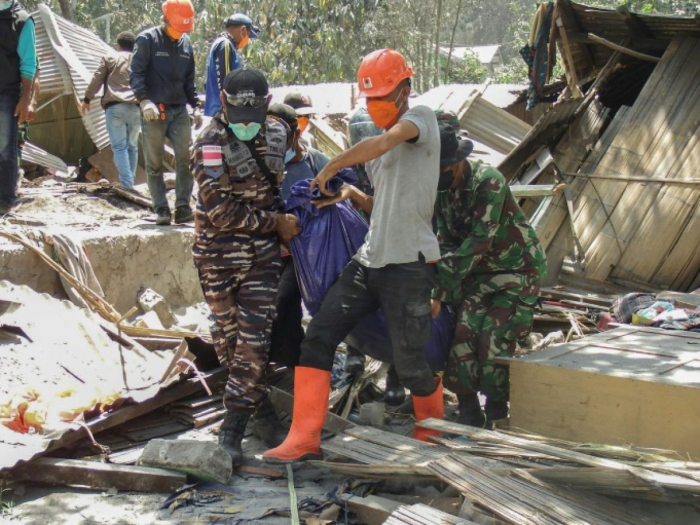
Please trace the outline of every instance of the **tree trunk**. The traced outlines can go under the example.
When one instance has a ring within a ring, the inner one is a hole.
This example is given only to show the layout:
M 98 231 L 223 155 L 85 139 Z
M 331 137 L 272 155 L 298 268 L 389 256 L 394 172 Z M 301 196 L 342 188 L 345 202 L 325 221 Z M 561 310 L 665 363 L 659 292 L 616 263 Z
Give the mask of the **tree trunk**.
M 62 16 L 70 21 L 75 22 L 76 20 L 76 0 L 58 0 L 61 10 Z
M 449 51 L 447 59 L 445 74 L 445 84 L 449 83 L 449 78 L 451 63 L 451 58 L 453 51 L 455 38 L 460 16 L 463 3 L 463 0 L 458 0 L 458 4 L 454 23 L 451 35 Z
M 442 14 L 442 0 L 438 0 L 437 5 L 436 23 L 435 40 L 435 47 L 434 70 L 434 87 L 438 86 L 440 82 L 440 38 L 441 34 L 440 34 Z

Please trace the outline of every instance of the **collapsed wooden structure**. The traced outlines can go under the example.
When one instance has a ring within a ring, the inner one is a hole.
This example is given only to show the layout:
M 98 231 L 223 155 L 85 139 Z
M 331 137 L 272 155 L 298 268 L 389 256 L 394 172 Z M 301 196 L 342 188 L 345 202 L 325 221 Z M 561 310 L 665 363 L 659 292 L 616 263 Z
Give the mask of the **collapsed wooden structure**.
M 548 253 L 550 276 L 554 279 L 567 256 L 575 260 L 574 268 L 587 279 L 620 283 L 631 288 L 693 290 L 700 286 L 699 220 L 700 110 L 697 103 L 700 83 L 700 24 L 697 19 L 638 15 L 621 8 L 616 11 L 593 8 L 564 0 L 555 1 L 553 17 L 557 30 L 554 34 L 567 72 L 567 87 L 557 103 L 538 121 L 521 143 L 501 162 L 500 169 L 510 180 L 518 180 L 545 155 L 551 157 L 552 177 L 567 183 L 567 190 L 552 200 L 552 204 L 536 224 L 538 234 Z

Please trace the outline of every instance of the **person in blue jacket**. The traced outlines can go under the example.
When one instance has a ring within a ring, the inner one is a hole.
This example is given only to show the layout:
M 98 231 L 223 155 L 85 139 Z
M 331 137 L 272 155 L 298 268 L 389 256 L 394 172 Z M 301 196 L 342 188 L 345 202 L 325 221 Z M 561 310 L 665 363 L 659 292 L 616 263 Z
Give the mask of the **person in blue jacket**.
M 227 18 L 225 22 L 226 30 L 219 35 L 213 43 L 209 54 L 206 78 L 206 94 L 204 114 L 210 117 L 215 116 L 221 108 L 220 94 L 223 81 L 229 72 L 242 67 L 242 63 L 238 52 L 244 48 L 250 40 L 258 37 L 258 30 L 248 16 L 242 13 L 236 13 Z
M 31 120 L 33 112 L 32 106 L 32 92 L 34 79 L 37 68 L 37 60 L 34 22 L 22 5 L 14 0 L 0 1 L 0 216 L 8 213 L 16 201 L 16 188 L 18 176 L 18 151 L 17 147 L 18 125 Z
M 141 108 L 143 137 L 148 185 L 156 215 L 156 225 L 170 225 L 171 217 L 163 175 L 163 160 L 166 137 L 172 142 L 176 167 L 176 180 L 175 223 L 192 222 L 193 214 L 190 203 L 194 181 L 189 165 L 191 137 L 191 125 L 187 105 L 191 106 L 195 123 L 199 127 L 202 119 L 195 87 L 195 61 L 193 48 L 187 33 L 194 30 L 194 10 L 191 0 L 166 0 L 162 5 L 163 15 L 163 25 L 143 31 L 136 39 L 129 77 L 130 85 Z

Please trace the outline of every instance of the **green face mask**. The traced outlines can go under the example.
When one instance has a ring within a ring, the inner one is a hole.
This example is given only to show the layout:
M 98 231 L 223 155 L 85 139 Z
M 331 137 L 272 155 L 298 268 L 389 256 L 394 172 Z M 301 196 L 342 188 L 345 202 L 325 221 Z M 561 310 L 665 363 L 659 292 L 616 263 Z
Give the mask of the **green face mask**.
M 233 124 L 227 124 L 236 137 L 240 140 L 246 142 L 254 139 L 259 132 L 261 128 L 261 124 L 257 123 L 251 123 L 247 124 L 241 123 L 237 123 Z

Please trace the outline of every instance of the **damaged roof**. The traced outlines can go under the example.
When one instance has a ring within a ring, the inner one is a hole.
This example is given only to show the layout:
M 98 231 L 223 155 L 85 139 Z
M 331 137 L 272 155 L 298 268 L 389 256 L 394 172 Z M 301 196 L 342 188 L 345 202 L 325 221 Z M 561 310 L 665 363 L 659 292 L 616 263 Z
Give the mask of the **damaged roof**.
M 106 55 L 115 52 L 112 48 L 93 33 L 53 13 L 48 6 L 41 3 L 33 14 L 36 26 L 37 53 L 41 66 L 40 75 L 42 106 L 48 105 L 64 95 L 72 95 L 77 106 L 102 58 Z M 104 112 L 96 99 L 91 109 L 82 119 L 89 136 L 100 151 L 109 145 Z
M 604 9 L 572 2 L 568 0 L 557 0 L 555 4 L 555 18 L 561 18 L 562 24 L 561 29 L 565 31 L 578 79 L 582 80 L 594 77 L 608 61 L 614 52 L 611 48 L 593 42 L 589 35 L 591 34 L 622 46 L 655 56 L 661 56 L 673 37 L 684 35 L 700 37 L 700 22 L 697 14 L 693 17 L 676 17 L 633 13 L 623 6 L 614 9 Z

